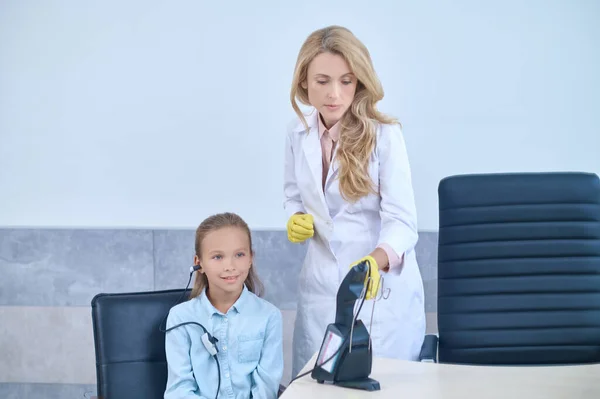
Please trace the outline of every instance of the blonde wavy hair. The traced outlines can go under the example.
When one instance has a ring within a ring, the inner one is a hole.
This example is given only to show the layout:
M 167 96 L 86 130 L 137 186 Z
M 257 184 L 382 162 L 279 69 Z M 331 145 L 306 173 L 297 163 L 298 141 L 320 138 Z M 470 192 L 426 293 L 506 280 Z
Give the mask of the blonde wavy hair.
M 339 163 L 339 184 L 342 198 L 353 203 L 370 193 L 376 194 L 375 187 L 368 172 L 369 159 L 375 146 L 377 122 L 384 124 L 399 123 L 395 119 L 385 115 L 377 110 L 376 105 L 384 96 L 383 88 L 375 71 L 368 49 L 349 29 L 339 26 L 330 26 L 318 30 L 309 35 L 300 49 L 295 68 L 290 97 L 293 108 L 307 130 L 309 129 L 306 119 L 297 102 L 310 106 L 308 90 L 301 86 L 307 79 L 308 66 L 316 56 L 326 52 L 339 55 L 344 58 L 358 81 L 353 102 L 340 121 L 341 131 L 336 156 Z

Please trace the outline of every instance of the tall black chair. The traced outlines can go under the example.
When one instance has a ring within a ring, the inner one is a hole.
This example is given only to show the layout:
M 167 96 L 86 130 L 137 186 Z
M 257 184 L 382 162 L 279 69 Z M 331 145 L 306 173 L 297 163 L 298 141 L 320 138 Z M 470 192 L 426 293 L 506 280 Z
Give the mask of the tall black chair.
M 167 378 L 167 368 L 165 350 L 165 334 L 159 330 L 159 326 L 170 309 L 182 295 L 183 289 L 150 292 L 107 294 L 99 294 L 92 299 L 92 318 L 96 360 L 97 392 L 98 398 L 111 399 L 163 399 Z M 184 295 L 183 300 L 189 295 Z
M 488 174 L 453 176 L 443 179 L 439 185 L 438 314 L 439 343 L 437 355 L 441 363 L 513 365 L 600 363 L 600 180 L 597 175 L 584 173 L 522 173 L 518 174 Z

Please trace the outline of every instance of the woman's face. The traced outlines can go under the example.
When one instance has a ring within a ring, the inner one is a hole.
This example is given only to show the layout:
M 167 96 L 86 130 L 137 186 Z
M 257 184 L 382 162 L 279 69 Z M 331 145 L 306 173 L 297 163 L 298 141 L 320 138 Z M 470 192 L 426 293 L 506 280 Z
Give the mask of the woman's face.
M 306 82 L 302 83 L 303 88 L 307 89 L 310 104 L 316 108 L 320 113 L 327 128 L 331 128 L 334 124 L 338 122 L 351 105 L 353 101 L 357 86 L 357 80 L 344 58 L 339 55 L 326 52 L 320 54 L 314 58 L 308 67 Z

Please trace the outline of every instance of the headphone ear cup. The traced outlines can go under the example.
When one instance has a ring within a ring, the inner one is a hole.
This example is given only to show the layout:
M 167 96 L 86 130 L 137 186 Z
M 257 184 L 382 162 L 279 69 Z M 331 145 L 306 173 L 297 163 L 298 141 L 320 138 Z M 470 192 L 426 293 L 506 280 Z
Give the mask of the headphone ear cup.
M 191 267 L 190 270 L 191 273 L 195 272 L 201 269 L 201 266 L 199 265 L 195 265 Z

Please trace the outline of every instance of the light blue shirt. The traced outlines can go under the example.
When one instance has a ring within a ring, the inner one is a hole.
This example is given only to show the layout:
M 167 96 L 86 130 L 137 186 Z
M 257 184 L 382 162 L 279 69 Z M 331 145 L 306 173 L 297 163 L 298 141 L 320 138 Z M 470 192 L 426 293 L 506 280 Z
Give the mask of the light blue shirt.
M 280 310 L 270 303 L 256 296 L 244 286 L 241 296 L 225 315 L 215 309 L 206 296 L 205 291 L 199 296 L 176 306 L 171 309 L 167 320 L 167 329 L 183 322 L 194 321 L 200 323 L 217 339 L 218 357 L 221 375 L 221 385 L 218 397 L 237 399 L 267 399 L 276 398 L 283 372 L 282 325 L 282 318 Z M 166 357 L 168 365 L 168 379 L 164 399 L 214 399 L 217 393 L 218 375 L 217 363 L 207 350 L 201 340 L 204 331 L 198 325 L 186 325 L 167 332 L 165 340 Z

